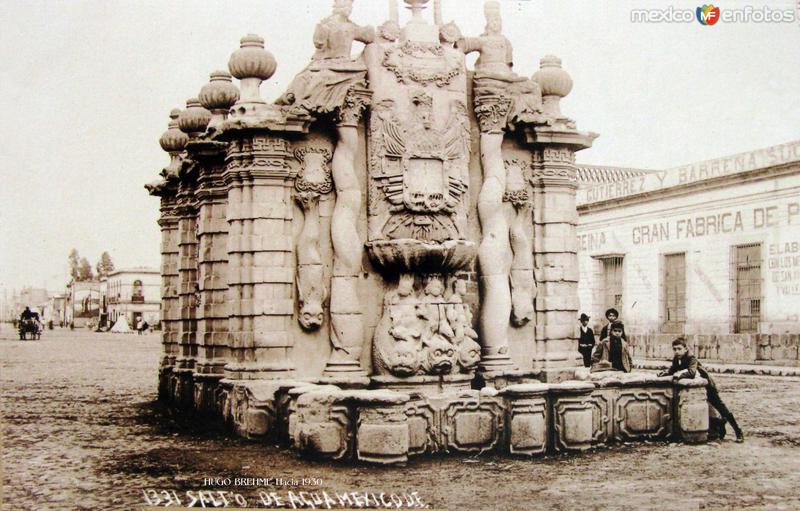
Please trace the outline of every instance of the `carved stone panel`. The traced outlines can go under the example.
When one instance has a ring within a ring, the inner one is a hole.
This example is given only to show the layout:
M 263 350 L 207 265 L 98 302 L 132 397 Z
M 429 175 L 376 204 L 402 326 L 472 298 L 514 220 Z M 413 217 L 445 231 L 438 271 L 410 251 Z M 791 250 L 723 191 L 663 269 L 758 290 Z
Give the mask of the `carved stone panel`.
M 624 389 L 619 392 L 616 403 L 614 420 L 618 423 L 616 428 L 618 439 L 622 441 L 661 438 L 666 438 L 670 435 L 672 428 L 672 389 Z
M 496 447 L 503 437 L 504 427 L 504 416 L 502 403 L 488 399 L 467 396 L 453 401 L 442 411 L 442 432 L 443 448 L 447 451 L 470 452 L 491 450 Z
M 614 438 L 614 422 L 613 418 L 614 408 L 614 390 L 603 391 L 599 390 L 592 393 L 589 399 L 592 406 L 593 416 L 592 420 L 593 426 L 593 435 L 592 440 L 593 444 L 598 445 L 606 444 L 610 440 Z
M 385 294 L 383 315 L 375 330 L 373 357 L 374 366 L 377 374 L 404 377 L 419 375 L 442 375 L 456 373 L 470 373 L 479 362 L 480 348 L 477 342 L 477 334 L 472 327 L 472 315 L 468 305 L 463 301 L 466 291 L 465 282 L 451 278 L 450 290 L 446 288 L 444 279 L 439 275 L 430 275 L 416 279 L 412 274 L 401 274 L 398 283 Z
M 437 432 L 440 430 L 439 422 L 440 418 L 436 410 L 426 400 L 419 400 L 408 403 L 406 407 L 406 414 L 408 418 L 409 440 L 409 454 L 414 455 L 437 452 L 439 449 Z
M 511 401 L 508 418 L 509 438 L 509 453 L 514 454 L 523 454 L 527 455 L 544 454 L 547 449 L 547 407 L 546 398 L 540 397 Z
M 554 435 L 556 442 L 556 448 L 566 450 L 586 450 L 591 448 L 594 435 L 594 403 L 586 396 L 574 397 L 558 397 L 553 406 L 554 420 Z

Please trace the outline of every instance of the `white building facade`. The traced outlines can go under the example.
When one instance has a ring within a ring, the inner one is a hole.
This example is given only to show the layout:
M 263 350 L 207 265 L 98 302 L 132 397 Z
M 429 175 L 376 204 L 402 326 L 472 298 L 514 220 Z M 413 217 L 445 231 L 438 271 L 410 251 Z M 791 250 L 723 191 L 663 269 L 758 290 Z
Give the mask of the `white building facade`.
M 109 322 L 112 326 L 121 316 L 125 316 L 130 326 L 134 329 L 141 319 L 145 321 L 151 326 L 157 326 L 160 320 L 161 286 L 160 270 L 151 268 L 134 268 L 113 271 L 106 277 L 105 286 L 106 308 Z
M 578 193 L 580 280 L 579 292 L 581 309 L 599 326 L 607 308 L 617 307 L 639 358 L 670 358 L 671 339 L 684 334 L 702 358 L 733 362 L 797 364 L 800 327 L 800 140 L 787 144 L 662 171 L 643 172 L 631 178 L 609 183 L 586 183 Z

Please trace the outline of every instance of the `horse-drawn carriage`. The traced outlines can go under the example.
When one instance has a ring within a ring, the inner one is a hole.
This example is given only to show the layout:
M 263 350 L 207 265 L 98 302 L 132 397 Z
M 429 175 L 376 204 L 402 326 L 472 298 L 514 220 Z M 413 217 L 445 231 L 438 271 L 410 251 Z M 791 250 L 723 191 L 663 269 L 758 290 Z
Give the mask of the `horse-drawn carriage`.
M 20 340 L 33 339 L 37 340 L 41 338 L 42 329 L 42 325 L 38 315 L 39 314 L 33 313 L 31 317 L 19 319 L 19 336 Z

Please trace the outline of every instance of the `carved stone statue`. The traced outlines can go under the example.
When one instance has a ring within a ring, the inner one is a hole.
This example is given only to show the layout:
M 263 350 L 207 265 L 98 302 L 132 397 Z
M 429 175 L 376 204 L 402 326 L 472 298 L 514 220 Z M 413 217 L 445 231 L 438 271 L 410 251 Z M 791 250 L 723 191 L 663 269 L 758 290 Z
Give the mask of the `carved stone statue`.
M 353 59 L 351 53 L 353 41 L 372 43 L 375 39 L 375 30 L 372 26 L 361 27 L 350 21 L 349 17 L 352 11 L 353 0 L 335 0 L 333 14 L 319 23 L 316 28 L 313 39 L 316 50 L 309 65 L 294 79 L 289 88 L 277 103 L 283 105 L 293 105 L 298 109 L 321 114 L 332 113 L 343 105 L 352 87 L 365 87 L 366 66 L 361 59 Z
M 486 29 L 480 37 L 464 38 L 458 42 L 458 46 L 464 53 L 479 52 L 480 56 L 475 65 L 475 103 L 485 107 L 478 113 L 481 118 L 482 127 L 487 120 L 485 113 L 486 98 L 495 104 L 489 110 L 488 121 L 496 129 L 504 129 L 506 122 L 511 126 L 518 122 L 539 123 L 553 122 L 543 114 L 543 109 L 541 88 L 535 81 L 516 75 L 513 71 L 513 45 L 502 33 L 502 21 L 499 2 L 488 0 L 485 5 Z

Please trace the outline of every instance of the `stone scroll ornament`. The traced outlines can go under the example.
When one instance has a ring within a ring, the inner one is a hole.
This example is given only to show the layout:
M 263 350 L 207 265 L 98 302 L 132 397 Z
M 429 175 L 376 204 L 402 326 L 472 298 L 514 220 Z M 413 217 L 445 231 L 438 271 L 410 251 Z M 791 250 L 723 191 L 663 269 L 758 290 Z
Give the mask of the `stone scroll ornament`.
M 320 235 L 320 222 L 319 203 L 321 197 L 332 192 L 333 184 L 330 163 L 333 155 L 328 149 L 308 147 L 295 150 L 295 157 L 301 165 L 295 183 L 295 198 L 304 213 L 304 223 L 297 242 L 297 283 L 299 307 L 298 322 L 304 330 L 311 331 L 318 330 L 322 325 L 324 317 L 324 302 L 326 298 L 326 287 L 324 279 L 324 269 L 319 245 Z
M 376 37 L 373 27 L 360 27 L 349 19 L 353 6 L 353 0 L 335 0 L 332 15 L 320 22 L 315 29 L 313 40 L 316 51 L 309 65 L 293 81 L 276 103 L 293 112 L 329 119 L 336 124 L 337 140 L 331 163 L 332 182 L 336 192 L 336 201 L 331 221 L 331 236 L 334 253 L 333 272 L 331 280 L 330 305 L 331 322 L 330 333 L 332 352 L 325 370 L 325 376 L 362 377 L 366 375 L 359 363 L 364 339 L 361 306 L 357 291 L 363 246 L 357 230 L 357 222 L 362 203 L 362 194 L 355 168 L 355 155 L 358 145 L 358 126 L 364 110 L 369 105 L 371 94 L 366 85 L 366 67 L 362 59 L 352 59 L 351 52 L 353 41 L 372 43 Z M 309 327 L 316 328 L 315 320 L 308 323 Z

